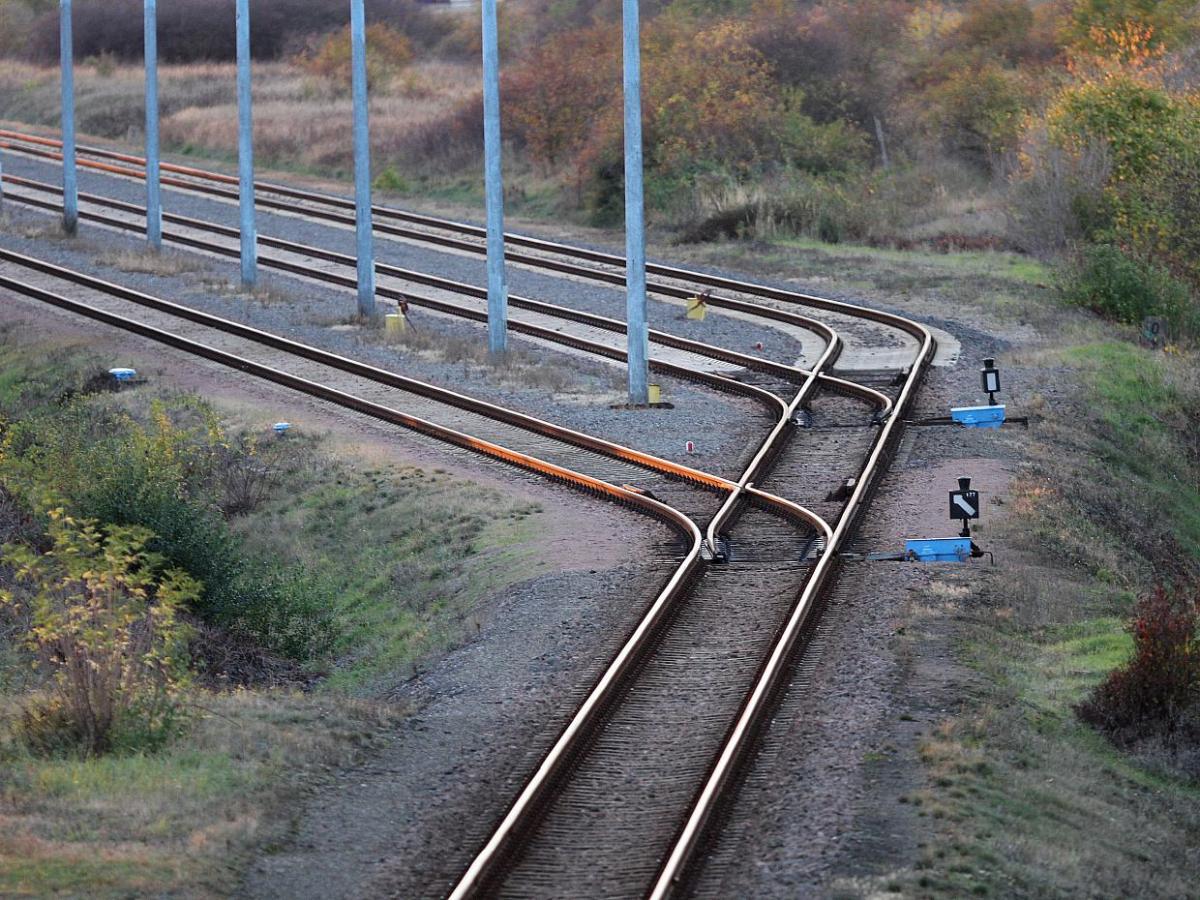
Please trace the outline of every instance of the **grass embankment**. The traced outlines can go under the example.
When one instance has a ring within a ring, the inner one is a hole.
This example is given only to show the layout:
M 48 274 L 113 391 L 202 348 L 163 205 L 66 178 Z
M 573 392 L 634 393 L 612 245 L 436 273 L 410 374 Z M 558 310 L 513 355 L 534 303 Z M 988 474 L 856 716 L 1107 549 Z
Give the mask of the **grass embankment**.
M 1193 577 L 1200 568 L 1198 433 L 1200 386 L 1193 358 L 1150 353 L 1124 343 L 1101 341 L 1031 355 L 1063 384 L 1076 384 L 1070 400 L 1049 406 L 1032 434 L 1031 464 L 1017 477 L 1006 522 L 989 535 L 1008 546 L 1002 570 L 947 576 L 927 592 L 913 644 L 916 654 L 950 636 L 960 659 L 975 671 L 964 710 L 925 735 L 917 749 L 926 773 L 926 787 L 900 799 L 918 805 L 918 816 L 934 820 L 917 869 L 886 880 L 886 889 L 918 896 L 1193 896 L 1200 862 L 1200 749 L 1153 733 L 1122 751 L 1077 718 L 1073 708 L 1114 669 L 1129 660 L 1133 642 L 1126 629 L 1135 596 L 1156 578 Z
M 872 879 L 847 878 L 834 885 L 834 896 L 1157 897 L 1193 896 L 1200 865 L 1200 752 L 1152 737 L 1123 750 L 1075 717 L 1074 706 L 1129 657 L 1134 643 L 1126 629 L 1136 596 L 1156 579 L 1200 572 L 1200 383 L 1196 356 L 1142 351 L 1096 318 L 1058 303 L 1053 272 L 1026 257 L 996 252 L 929 253 L 824 245 L 805 240 L 778 240 L 768 245 L 728 244 L 688 249 L 696 262 L 801 278 L 804 285 L 827 283 L 920 315 L 954 317 L 1012 342 L 1002 354 L 1012 412 L 1033 414 L 1033 428 L 996 436 L 1000 444 L 1020 443 L 1022 459 L 1006 503 L 986 514 L 981 543 L 997 552 L 998 566 L 943 571 L 916 597 L 897 639 L 915 667 L 912 713 L 902 713 L 899 725 L 926 720 L 923 692 L 931 691 L 938 709 L 956 705 L 959 711 L 924 729 L 913 752 L 918 788 L 897 798 L 919 822 L 917 865 Z M 942 696 L 944 680 L 951 679 L 954 697 Z
M 376 686 L 391 682 L 475 630 L 472 608 L 497 588 L 530 576 L 528 542 L 538 534 L 537 509 L 441 472 L 363 459 L 328 438 L 295 434 L 277 441 L 262 420 L 248 430 L 226 420 L 256 418 L 253 410 L 222 415 L 204 402 L 152 383 L 114 393 L 107 389 L 108 361 L 81 347 L 40 344 L 28 334 L 5 334 L 0 342 L 0 404 L 4 434 L 2 540 L 37 540 L 40 526 L 22 502 L 34 488 L 53 486 L 74 513 L 96 516 L 113 483 L 123 485 L 128 515 L 151 509 L 166 539 L 156 547 L 174 561 L 187 557 L 188 540 L 211 541 L 210 576 L 228 575 L 225 596 L 242 604 L 232 613 L 207 595 L 193 619 L 198 635 L 191 648 L 198 675 L 182 698 L 188 721 L 183 731 L 160 750 L 84 758 L 77 754 L 41 755 L 22 738 L 22 709 L 46 691 L 45 671 L 33 668 L 24 642 L 29 620 L 0 603 L 0 895 L 224 895 L 234 888 L 248 850 L 283 837 L 302 785 L 363 756 L 403 711 L 368 699 Z M 166 500 L 137 479 L 155 471 L 173 488 Z M 139 457 L 147 468 L 103 464 L 114 453 Z M 171 512 L 204 528 L 176 530 Z M 260 601 L 278 608 L 271 618 L 254 614 Z M 47 481 L 30 473 L 43 463 L 55 474 Z M 11 585 L 12 570 L 0 568 L 0 588 Z

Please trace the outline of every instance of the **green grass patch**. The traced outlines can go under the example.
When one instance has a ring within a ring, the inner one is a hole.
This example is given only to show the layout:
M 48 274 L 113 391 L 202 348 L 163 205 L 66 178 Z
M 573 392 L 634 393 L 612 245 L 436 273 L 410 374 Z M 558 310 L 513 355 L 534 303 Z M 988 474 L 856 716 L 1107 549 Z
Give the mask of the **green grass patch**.
M 771 247 L 791 251 L 800 251 L 811 257 L 824 256 L 831 260 L 868 261 L 872 263 L 887 263 L 926 268 L 963 276 L 988 276 L 1023 282 L 1033 285 L 1044 285 L 1050 277 L 1050 269 L 1042 263 L 1026 255 L 1002 251 L 981 251 L 967 250 L 945 253 L 929 251 L 877 248 L 853 244 L 831 244 L 809 238 L 795 237 L 769 241 Z
M 538 505 L 511 503 L 496 491 L 472 486 L 441 471 L 392 466 L 359 471 L 329 463 L 291 481 L 294 490 L 276 492 L 263 507 L 237 524 L 238 532 L 255 557 L 283 560 L 302 569 L 332 602 L 338 635 L 334 650 L 339 662 L 325 685 L 333 689 L 355 690 L 367 687 L 377 678 L 406 668 L 460 640 L 471 627 L 471 610 L 488 594 L 534 573 L 531 547 L 536 545 Z
M 1118 750 L 1075 718 L 1070 706 L 1128 657 L 1132 644 L 1121 618 L 1104 616 L 1034 631 L 1001 624 L 980 631 L 967 648 L 968 661 L 984 675 L 987 687 L 969 714 L 945 721 L 922 741 L 919 751 L 928 776 L 928 786 L 906 800 L 919 806 L 918 817 L 936 820 L 936 839 L 928 843 L 914 869 L 901 878 L 906 893 L 926 897 L 992 896 L 1043 897 L 1079 896 L 1083 885 L 1103 884 L 1105 896 L 1185 896 L 1194 877 L 1187 850 L 1200 838 L 1200 787 L 1156 772 Z
M 1123 482 L 1134 503 L 1154 509 L 1159 520 L 1169 526 L 1183 551 L 1200 561 L 1200 380 L 1195 371 L 1195 359 L 1166 356 L 1123 343 L 1103 342 L 1072 348 L 1063 354 L 1064 360 L 1078 369 L 1084 383 L 1091 415 L 1096 423 L 1094 439 L 1108 478 Z
M 391 717 L 375 707 L 343 698 L 335 701 L 293 694 L 238 693 L 197 697 L 200 716 L 186 740 L 155 754 L 76 759 L 40 759 L 21 752 L 18 745 L 0 742 L 5 778 L 0 784 L 0 895 L 142 896 L 198 892 L 223 896 L 235 888 L 240 855 L 246 848 L 281 838 L 288 823 L 278 812 L 297 798 L 303 774 L 311 768 L 347 764 L 357 759 Z

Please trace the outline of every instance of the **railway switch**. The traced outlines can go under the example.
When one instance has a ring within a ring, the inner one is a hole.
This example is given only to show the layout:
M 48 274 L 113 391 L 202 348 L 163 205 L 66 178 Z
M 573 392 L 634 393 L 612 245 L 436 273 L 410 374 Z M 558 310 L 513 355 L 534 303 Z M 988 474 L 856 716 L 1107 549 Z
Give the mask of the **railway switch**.
M 971 538 L 969 522 L 980 518 L 981 505 L 979 492 L 971 489 L 971 478 L 964 476 L 958 478 L 958 490 L 949 492 L 949 518 L 953 521 L 962 521 L 962 532 L 955 538 L 907 539 L 903 553 L 848 554 L 845 558 L 872 561 L 961 562 L 991 554 L 978 546 Z

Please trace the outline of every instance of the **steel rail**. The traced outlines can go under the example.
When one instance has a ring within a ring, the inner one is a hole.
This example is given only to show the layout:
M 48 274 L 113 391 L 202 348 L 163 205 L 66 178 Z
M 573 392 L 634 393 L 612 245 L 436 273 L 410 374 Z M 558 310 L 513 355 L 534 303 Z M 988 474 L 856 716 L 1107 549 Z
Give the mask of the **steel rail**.
M 704 385 L 724 392 L 742 394 L 776 411 L 784 402 L 765 389 L 712 372 L 701 371 L 660 359 L 651 359 L 651 367 L 657 372 Z M 618 361 L 624 361 L 625 351 L 615 347 L 510 318 L 509 327 L 514 331 L 536 338 Z M 487 313 L 377 284 L 377 295 L 399 302 L 403 300 L 448 315 L 484 323 Z M 258 264 L 283 272 L 347 288 L 356 287 L 354 279 L 277 258 L 259 255 Z M 171 231 L 163 231 L 164 240 L 194 249 L 232 258 L 239 254 L 235 249 Z M 830 387 L 886 409 L 891 399 L 870 388 L 830 377 Z M 79 217 L 117 230 L 136 231 L 139 227 L 134 223 L 85 210 Z M 11 201 L 50 211 L 57 210 L 60 206 L 9 191 Z M 88 194 L 80 194 L 88 202 L 105 205 L 106 199 Z M 27 179 L 4 175 L 4 181 L 29 186 Z M 41 185 L 47 193 L 58 193 L 52 185 Z M 165 222 L 177 218 L 171 214 L 164 214 Z M 260 236 L 259 242 L 268 243 L 275 240 Z M 107 201 L 111 205 L 133 205 L 115 201 Z
M 578 749 L 601 719 L 623 679 L 646 646 L 662 618 L 664 608 L 652 609 L 611 663 L 529 779 L 487 841 L 474 857 L 448 896 L 450 900 L 465 900 L 478 894 L 505 862 L 541 803 L 555 788 Z M 775 506 L 810 524 L 825 537 L 827 549 L 832 547 L 834 532 L 822 518 L 803 507 L 760 491 L 750 492 L 753 488 L 750 480 L 779 448 L 779 442 L 797 409 L 815 390 L 821 370 L 835 360 L 841 348 L 836 334 L 825 348 L 816 365 L 776 423 L 709 525 L 706 537 L 715 561 L 723 558 L 717 539 L 717 529 L 729 520 L 745 497 L 771 498 Z M 806 587 L 821 568 L 817 568 L 805 581 Z
M 353 204 L 334 196 L 256 181 L 256 203 L 263 207 L 351 226 L 355 221 L 350 215 L 307 208 L 298 211 L 295 205 L 257 197 L 258 190 L 333 208 L 352 208 Z M 624 274 L 607 272 L 505 249 L 505 260 L 619 286 L 624 285 Z M 538 247 L 544 251 L 624 267 L 623 257 L 506 233 L 506 245 Z M 417 240 L 477 255 L 484 253 L 486 248 L 475 242 L 398 228 L 375 220 L 373 227 L 378 233 Z M 92 160 L 79 160 L 78 165 L 134 179 L 144 179 L 144 162 L 140 157 L 92 147 L 80 148 L 79 152 L 121 160 L 143 167 L 139 169 L 110 165 Z M 484 234 L 477 226 L 410 213 L 379 205 L 372 205 L 373 216 L 425 224 L 464 234 Z M 705 301 L 713 307 L 729 309 L 793 324 L 787 312 L 731 298 L 711 296 Z M 237 201 L 238 192 L 163 176 L 162 184 Z M 237 182 L 219 173 L 162 163 L 160 167 L 165 171 L 185 172 L 192 178 L 227 184 Z M 660 283 L 648 282 L 647 289 L 653 293 L 678 299 L 691 298 L 696 291 Z M 0 147 L 50 159 L 62 158 L 58 153 L 19 147 L 0 139 Z M 809 320 L 806 327 L 827 336 L 829 327 L 816 320 Z M 25 140 L 21 133 L 0 130 L 0 138 Z M 660 274 L 669 268 L 647 262 L 648 273 Z M 50 146 L 59 145 L 51 139 L 39 138 L 27 142 Z M 691 273 L 691 282 L 704 283 L 702 273 Z
M 682 874 L 703 835 L 717 805 L 752 740 L 780 680 L 813 601 L 833 571 L 837 549 L 873 491 L 882 461 L 897 433 L 901 417 L 894 414 L 885 419 L 851 497 L 835 528 L 826 532 L 826 551 L 815 568 L 770 654 L 700 792 L 651 889 L 651 897 L 665 897 L 679 886 Z M 934 341 L 926 328 L 900 316 L 834 301 L 672 267 L 654 266 L 655 272 L 794 304 L 810 306 L 870 320 L 902 330 L 919 340 L 919 352 L 905 379 L 894 410 L 905 409 L 934 351 Z M 743 480 L 737 491 L 747 497 L 764 500 L 772 496 L 759 491 L 750 480 Z M 618 266 L 622 261 L 618 257 L 586 251 L 593 258 Z M 777 428 L 754 459 L 753 466 L 763 465 L 762 451 L 782 432 Z
M 789 365 L 652 329 L 649 338 L 654 343 L 777 376 L 785 380 L 801 382 L 811 374 L 811 369 Z M 620 334 L 625 334 L 625 323 L 617 319 L 510 294 L 510 305 Z M 486 300 L 486 290 L 469 284 L 377 262 L 377 274 Z M 356 262 L 351 256 L 282 239 L 259 235 L 260 245 L 353 268 Z M 880 415 L 887 415 L 892 400 L 875 389 L 821 372 L 819 376 L 829 387 L 875 405 Z M 486 314 L 411 293 L 402 293 L 404 298 L 415 305 L 430 308 L 442 313 L 484 322 Z M 230 238 L 238 238 L 236 228 L 176 214 L 164 213 L 164 221 Z M 146 211 L 136 204 L 88 193 L 80 193 L 80 198 L 90 203 L 141 216 Z M 44 193 L 61 195 L 61 187 L 14 175 L 3 175 L 4 182 Z M 513 329 L 547 340 L 558 340 L 559 333 L 517 320 Z M 232 255 L 231 251 L 218 245 L 198 245 L 191 239 L 172 233 L 168 239 L 191 247 L 225 255 Z M 105 217 L 93 219 L 109 226 L 133 232 L 137 225 Z M 11 199 L 50 210 L 51 205 L 38 203 L 15 193 Z M 308 271 L 306 276 L 324 280 L 325 273 Z M 715 373 L 697 373 L 704 379 L 726 377 Z M 675 371 L 659 369 L 665 373 L 696 380 L 696 376 L 684 376 Z M 377 292 L 390 298 L 396 293 L 384 287 Z M 595 347 L 577 347 L 596 354 Z M 714 386 L 728 390 L 729 386 L 709 382 Z M 830 339 L 836 339 L 836 332 L 830 331 Z M 660 360 L 662 366 L 676 365 Z M 601 354 L 613 358 L 611 351 Z
M 927 332 L 896 405 L 897 414 L 884 423 L 848 502 L 827 543 L 826 548 L 784 628 L 776 640 L 764 667 L 747 697 L 724 745 L 695 799 L 688 817 L 664 861 L 648 894 L 650 900 L 664 900 L 682 886 L 683 878 L 737 770 L 748 752 L 770 709 L 770 700 L 780 686 L 793 650 L 819 593 L 833 573 L 841 543 L 854 525 L 874 490 L 884 457 L 901 425 L 903 417 L 918 384 L 935 351 L 933 336 Z
M 504 864 L 506 856 L 539 806 L 554 789 L 592 730 L 600 721 L 625 677 L 642 657 L 675 598 L 660 598 L 652 606 L 595 684 L 515 799 L 485 844 L 477 853 L 448 896 L 448 900 L 463 900 L 475 896 L 492 875 Z M 827 547 L 834 531 L 823 518 L 798 504 L 766 492 L 754 491 L 753 496 L 778 514 L 809 524 L 825 538 Z
M 693 521 L 678 510 L 628 487 L 621 487 L 432 422 L 393 409 L 101 309 L 84 304 L 0 273 L 0 287 L 48 304 L 121 329 L 300 392 L 513 465 L 588 492 L 629 505 L 660 520 L 691 540 L 689 550 L 644 614 L 612 664 L 599 679 L 580 712 L 570 721 L 541 768 L 558 768 L 573 746 L 576 737 L 600 712 L 614 686 L 642 654 L 651 635 L 674 603 L 681 597 L 702 564 L 702 535 Z M 756 492 L 766 504 L 786 516 L 806 521 L 829 539 L 830 526 L 820 517 L 790 501 Z M 523 794 L 523 803 L 533 803 L 536 798 L 535 779 Z M 1 251 L 18 265 L 39 261 Z M 82 276 L 85 281 L 97 282 L 94 289 L 105 290 L 108 284 Z M 31 266 L 35 272 L 48 273 L 42 265 Z M 59 267 L 49 266 L 49 272 L 59 275 Z
M 708 490 L 729 491 L 735 486 L 727 479 L 522 413 L 407 377 L 346 357 L 128 288 L 0 247 L 0 260 L 161 312 L 208 327 L 388 386 L 431 399 L 605 456 L 695 484 Z
M 863 318 L 904 331 L 923 343 L 927 330 L 904 317 L 848 303 L 678 267 L 648 262 L 647 273 L 791 304 L 821 309 L 858 318 Z M 506 232 L 506 245 L 535 248 L 543 252 L 586 260 L 623 269 L 626 261 L 620 255 Z M 475 236 L 483 236 L 481 227 L 379 205 L 372 207 L 374 215 Z M 507 259 L 619 286 L 624 284 L 624 274 L 521 255 L 506 254 Z M 142 167 L 140 171 L 123 167 L 112 167 L 82 159 L 79 164 L 138 179 L 144 179 L 144 158 L 95 147 L 78 147 L 79 152 L 125 162 Z M 344 198 L 266 182 L 256 182 L 256 188 L 291 198 L 339 208 L 352 208 L 352 203 Z M 0 146 L 48 158 L 61 159 L 61 154 L 34 151 L 3 143 L 4 138 L 60 149 L 62 141 L 0 129 Z M 163 163 L 163 168 L 197 179 L 236 185 L 236 179 L 211 171 Z M 708 302 L 715 307 L 734 308 L 771 317 L 770 308 L 720 297 L 709 297 Z M 476 254 L 485 252 L 480 244 L 401 232 L 401 236 L 423 239 Z M 677 298 L 691 297 L 695 291 L 650 282 L 647 289 Z M 176 179 L 173 185 L 207 194 L 214 190 Z M 306 209 L 305 214 L 347 223 L 351 220 Z M 377 222 L 375 228 L 383 233 L 393 233 L 387 226 Z M 216 191 L 235 200 L 236 194 Z
M 683 513 L 641 492 L 596 478 L 439 424 L 356 396 L 102 309 L 94 307 L 0 273 L 0 287 L 59 308 L 183 351 L 371 417 L 501 461 L 555 480 L 638 508 L 671 525 L 681 534 L 693 538 L 688 560 L 694 560 L 700 552 L 701 537 L 698 527 Z

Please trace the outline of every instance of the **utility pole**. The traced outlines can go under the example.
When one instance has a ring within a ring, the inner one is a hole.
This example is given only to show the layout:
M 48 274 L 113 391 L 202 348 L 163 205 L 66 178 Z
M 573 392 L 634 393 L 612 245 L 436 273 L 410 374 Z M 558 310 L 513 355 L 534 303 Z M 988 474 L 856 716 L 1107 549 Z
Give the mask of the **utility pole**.
M 375 273 L 373 257 L 368 81 L 367 72 L 364 0 L 351 0 L 352 86 L 356 222 L 357 291 L 358 312 L 361 317 L 373 317 L 376 311 L 375 300 Z
M 502 180 L 498 38 L 496 0 L 481 0 L 484 101 L 485 184 L 487 217 L 488 329 L 490 354 L 502 354 L 507 348 L 507 289 L 505 281 L 504 242 L 504 201 Z
M 148 242 L 156 251 L 162 248 L 162 223 L 159 156 L 159 122 L 157 64 L 157 25 L 156 0 L 145 0 L 144 11 L 145 112 L 146 116 L 145 141 L 147 206 L 146 211 L 146 230 Z
M 243 288 L 255 287 L 257 266 L 254 182 L 252 115 L 249 0 L 236 0 L 236 38 L 238 121 L 239 196 L 241 256 L 241 277 Z
M 76 234 L 78 226 L 78 194 L 76 164 L 75 129 L 74 117 L 75 107 L 73 68 L 72 0 L 60 0 L 60 54 L 61 76 L 61 117 L 63 173 L 63 231 L 69 235 Z
M 638 0 L 623 0 L 624 146 L 625 201 L 628 370 L 629 403 L 644 406 L 648 401 L 648 329 L 646 317 L 645 236 L 644 210 L 639 21 Z

